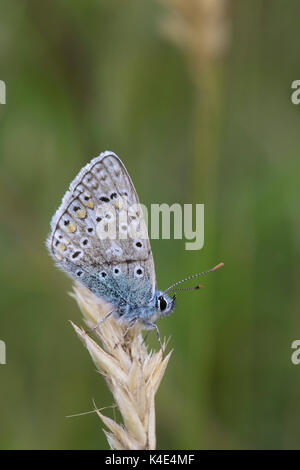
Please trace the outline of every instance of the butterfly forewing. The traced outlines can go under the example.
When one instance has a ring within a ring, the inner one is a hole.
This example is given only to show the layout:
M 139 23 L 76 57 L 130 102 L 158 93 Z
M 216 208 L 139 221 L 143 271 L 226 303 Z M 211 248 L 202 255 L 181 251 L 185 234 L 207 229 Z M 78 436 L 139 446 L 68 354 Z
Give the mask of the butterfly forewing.
M 90 287 L 93 279 L 97 279 L 97 294 L 107 299 L 126 295 L 127 300 L 137 304 L 154 295 L 155 285 L 155 277 L 153 260 L 146 227 L 136 191 L 125 167 L 119 158 L 113 152 L 104 152 L 94 159 L 81 170 L 70 186 L 69 191 L 65 194 L 60 207 L 52 219 L 51 226 L 52 231 L 48 239 L 48 247 L 51 254 L 56 260 L 57 264 L 72 277 Z M 112 279 L 108 286 L 108 278 Z

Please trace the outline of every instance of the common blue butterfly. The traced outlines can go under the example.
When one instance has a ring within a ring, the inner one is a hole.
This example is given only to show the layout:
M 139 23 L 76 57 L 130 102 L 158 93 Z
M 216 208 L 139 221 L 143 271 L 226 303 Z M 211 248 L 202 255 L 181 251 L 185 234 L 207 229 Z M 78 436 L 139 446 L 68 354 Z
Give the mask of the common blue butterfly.
M 169 291 L 182 290 L 175 287 L 188 280 L 206 273 L 196 274 L 174 284 L 164 291 L 158 291 L 156 284 L 153 258 L 142 212 L 136 191 L 124 165 L 117 155 L 109 151 L 105 151 L 91 161 L 83 168 L 72 182 L 51 222 L 51 232 L 47 240 L 47 248 L 59 267 L 74 279 L 89 289 L 98 297 L 111 304 L 112 308 L 107 316 L 111 315 L 131 328 L 135 323 L 140 322 L 145 329 L 156 329 L 159 338 L 159 332 L 155 322 L 158 317 L 168 315 L 175 309 L 175 293 L 172 298 L 168 295 Z M 221 263 L 206 272 L 212 271 L 223 265 Z

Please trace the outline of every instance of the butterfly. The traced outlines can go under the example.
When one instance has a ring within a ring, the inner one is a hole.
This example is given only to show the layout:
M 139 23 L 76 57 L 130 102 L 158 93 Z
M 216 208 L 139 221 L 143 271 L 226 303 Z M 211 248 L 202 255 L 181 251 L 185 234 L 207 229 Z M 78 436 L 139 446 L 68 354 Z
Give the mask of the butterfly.
M 113 307 L 104 319 L 111 315 L 131 328 L 138 322 L 147 330 L 156 329 L 161 344 L 158 327 L 155 322 L 157 318 L 167 316 L 174 310 L 176 302 L 175 294 L 170 298 L 168 291 L 197 289 L 201 287 L 178 289 L 178 285 L 185 281 L 217 269 L 222 263 L 203 273 L 199 273 L 177 282 L 164 291 L 157 290 L 153 258 L 143 215 L 136 190 L 124 165 L 118 156 L 110 151 L 105 151 L 85 165 L 72 182 L 51 222 L 51 232 L 47 240 L 47 246 L 51 256 L 55 259 L 57 265 L 72 278 L 86 287 L 98 297 L 109 303 Z

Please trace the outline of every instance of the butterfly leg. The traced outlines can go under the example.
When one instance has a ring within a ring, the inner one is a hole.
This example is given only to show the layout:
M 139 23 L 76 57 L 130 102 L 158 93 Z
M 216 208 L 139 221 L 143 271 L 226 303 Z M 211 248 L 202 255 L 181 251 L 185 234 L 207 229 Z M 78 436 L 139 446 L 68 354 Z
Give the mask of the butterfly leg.
M 114 313 L 115 309 L 113 309 L 107 313 L 104 318 L 99 321 L 93 328 L 91 328 L 90 332 L 92 333 L 100 326 L 101 326 L 102 323 Z
M 133 318 L 130 322 L 123 335 L 122 334 L 122 338 L 115 344 L 114 349 L 117 348 L 120 344 L 125 338 L 130 329 L 132 329 L 137 322 L 138 320 L 137 316 L 136 318 Z
M 162 344 L 160 335 L 159 330 L 156 324 L 149 321 L 144 321 L 143 324 L 146 328 L 146 329 L 150 330 L 154 330 L 155 329 L 157 334 L 158 340 L 160 344 L 160 346 L 163 352 L 164 349 Z
M 146 332 L 146 333 L 142 342 L 142 344 L 145 344 L 149 334 L 149 330 L 147 331 Z

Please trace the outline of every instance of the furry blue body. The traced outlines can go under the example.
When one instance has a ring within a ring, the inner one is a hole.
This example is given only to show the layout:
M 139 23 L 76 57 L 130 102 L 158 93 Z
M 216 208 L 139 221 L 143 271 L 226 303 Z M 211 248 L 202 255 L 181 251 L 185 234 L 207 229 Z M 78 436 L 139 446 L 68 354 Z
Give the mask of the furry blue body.
M 175 307 L 175 299 L 172 299 L 167 295 L 155 288 L 154 295 L 152 293 L 152 285 L 150 280 L 142 280 L 133 279 L 127 275 L 121 275 L 115 278 L 111 275 L 107 275 L 105 279 L 102 279 L 99 273 L 95 273 L 90 270 L 84 272 L 80 280 L 82 284 L 90 290 L 98 297 L 109 303 L 115 308 L 113 316 L 122 322 L 127 323 L 137 320 L 145 324 L 156 320 L 158 316 L 164 316 L 172 312 Z M 160 301 L 158 300 L 162 295 L 166 303 L 166 307 L 161 312 L 160 305 Z M 70 265 L 70 271 L 72 272 L 74 266 Z

